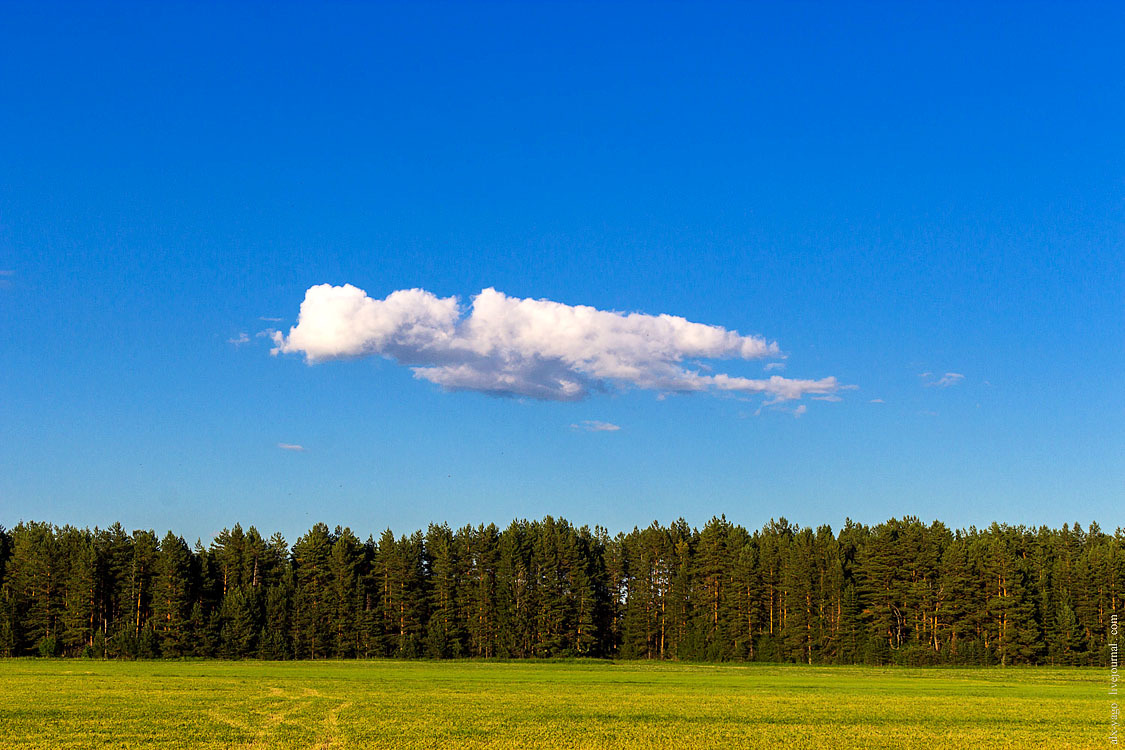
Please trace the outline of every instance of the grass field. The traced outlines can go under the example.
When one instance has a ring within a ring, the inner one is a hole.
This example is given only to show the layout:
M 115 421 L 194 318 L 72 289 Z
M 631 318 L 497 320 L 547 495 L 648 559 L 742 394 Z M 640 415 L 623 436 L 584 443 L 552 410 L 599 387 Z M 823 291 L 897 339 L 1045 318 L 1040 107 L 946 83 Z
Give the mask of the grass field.
M 64 660 L 0 660 L 0 748 L 343 748 L 532 747 L 555 748 L 891 748 L 1087 748 L 1108 746 L 1110 704 L 1102 670 L 1050 669 L 892 669 L 835 667 L 698 665 L 583 662 L 544 663 L 430 662 L 115 662 Z

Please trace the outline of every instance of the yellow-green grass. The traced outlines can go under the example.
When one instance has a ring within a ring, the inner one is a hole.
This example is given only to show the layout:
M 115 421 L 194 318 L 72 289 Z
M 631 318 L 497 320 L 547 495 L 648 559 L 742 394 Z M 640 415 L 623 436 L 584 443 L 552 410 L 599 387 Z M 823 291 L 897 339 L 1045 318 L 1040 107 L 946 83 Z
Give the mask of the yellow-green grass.
M 1109 746 L 1110 704 L 1107 670 L 1030 668 L 954 669 L 701 665 L 636 662 L 229 662 L 211 661 L 119 662 L 27 659 L 0 661 L 0 748 L 457 748 L 807 748 L 1089 748 Z

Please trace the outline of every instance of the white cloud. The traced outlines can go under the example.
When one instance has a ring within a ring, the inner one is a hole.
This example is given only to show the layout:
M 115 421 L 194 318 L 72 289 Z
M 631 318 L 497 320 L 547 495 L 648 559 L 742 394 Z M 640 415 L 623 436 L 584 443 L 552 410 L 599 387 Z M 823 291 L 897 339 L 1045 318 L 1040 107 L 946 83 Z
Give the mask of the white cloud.
M 803 415 L 807 412 L 807 405 L 803 404 L 797 406 L 793 413 L 794 413 L 794 417 L 799 417 Z
M 764 368 L 765 371 L 781 370 L 785 367 L 785 362 L 770 362 L 765 365 Z
M 937 380 L 931 381 L 924 384 L 927 387 L 950 387 L 958 384 L 964 379 L 964 375 L 958 373 L 948 372 Z
M 242 332 L 238 334 L 238 336 L 227 340 L 229 343 L 237 347 L 250 342 L 250 338 L 246 332 Z
M 474 297 L 467 312 L 456 297 L 440 298 L 422 289 L 399 290 L 377 300 L 353 285 L 333 286 L 327 284 L 310 287 L 301 306 L 298 322 L 287 335 L 275 331 L 273 353 L 303 353 L 308 363 L 381 354 L 411 368 L 415 376 L 453 390 L 472 390 L 491 394 L 571 401 L 617 386 L 632 386 L 662 392 L 723 392 L 767 395 L 774 402 L 797 399 L 807 394 L 826 396 L 845 388 L 833 376 L 820 379 L 790 379 L 775 375 L 763 380 L 708 373 L 702 364 L 684 367 L 684 360 L 715 359 L 752 359 L 782 356 L 777 344 L 756 336 L 745 336 L 718 326 L 694 323 L 677 316 L 614 312 L 544 300 L 512 298 L 489 287 Z
M 277 446 L 280 450 L 295 452 L 302 452 L 306 450 L 302 445 L 296 444 L 282 443 L 278 443 Z
M 880 398 L 870 399 L 869 403 L 878 404 L 883 404 L 886 402 L 882 399 Z
M 271 322 L 280 322 L 285 319 L 278 317 L 272 317 L 260 316 L 259 319 L 260 321 Z
M 601 421 L 593 420 L 587 420 L 580 423 L 572 424 L 570 428 L 592 432 L 605 432 L 618 431 L 621 429 L 618 425 Z

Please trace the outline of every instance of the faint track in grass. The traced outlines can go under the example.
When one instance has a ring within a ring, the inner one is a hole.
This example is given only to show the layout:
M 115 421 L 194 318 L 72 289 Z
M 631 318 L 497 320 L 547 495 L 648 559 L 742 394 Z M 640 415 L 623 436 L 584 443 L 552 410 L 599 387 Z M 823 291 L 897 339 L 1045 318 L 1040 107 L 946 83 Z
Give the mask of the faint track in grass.
M 269 712 L 262 721 L 255 726 L 247 722 L 223 714 L 216 709 L 212 709 L 208 713 L 212 718 L 234 728 L 242 730 L 253 735 L 251 740 L 235 746 L 244 750 L 256 750 L 260 748 L 270 748 L 276 746 L 270 740 L 272 733 L 280 726 L 288 721 L 290 715 L 310 705 L 309 696 L 292 695 L 277 687 L 269 687 L 268 690 L 271 697 L 288 701 L 289 705 L 282 705 L 278 710 Z
M 328 714 L 324 723 L 326 734 L 322 747 L 326 749 L 333 747 L 339 739 L 339 714 L 344 710 L 354 705 L 351 701 L 346 701 L 333 708 Z

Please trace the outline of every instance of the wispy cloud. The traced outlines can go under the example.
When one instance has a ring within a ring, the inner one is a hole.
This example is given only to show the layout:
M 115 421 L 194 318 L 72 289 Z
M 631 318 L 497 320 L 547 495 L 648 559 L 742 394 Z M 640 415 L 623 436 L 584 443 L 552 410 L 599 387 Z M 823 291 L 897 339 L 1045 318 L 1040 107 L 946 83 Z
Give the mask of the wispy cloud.
M 260 321 L 271 322 L 280 322 L 285 319 L 278 317 L 272 317 L 260 316 L 259 319 Z
M 880 398 L 870 399 L 869 403 L 878 404 L 883 404 L 886 402 L 882 399 Z
M 622 429 L 618 425 L 606 422 L 593 420 L 587 420 L 579 423 L 571 424 L 571 429 L 581 430 L 591 432 L 613 432 Z
M 803 404 L 797 406 L 793 413 L 795 418 L 799 418 L 807 412 L 807 405 Z
M 280 450 L 295 452 L 304 452 L 305 448 L 301 445 L 297 444 L 283 443 L 278 443 L 277 446 Z
M 924 387 L 939 387 L 943 388 L 957 385 L 965 379 L 963 374 L 951 372 L 947 372 L 940 378 L 936 380 L 930 380 L 924 383 Z M 926 373 L 921 377 L 929 377 L 932 373 Z
M 15 275 L 15 269 L 0 269 L 0 288 L 10 288 L 12 285 L 12 279 Z
M 594 392 L 629 386 L 665 393 L 705 392 L 766 395 L 775 402 L 815 395 L 831 395 L 844 388 L 834 376 L 817 379 L 791 379 L 775 375 L 762 380 L 709 372 L 700 366 L 686 367 L 683 362 L 704 359 L 756 359 L 782 356 L 777 343 L 716 326 L 690 322 L 678 316 L 607 311 L 585 306 L 572 306 L 548 300 L 512 298 L 489 287 L 474 297 L 467 312 L 456 297 L 440 298 L 422 289 L 399 290 L 382 299 L 372 298 L 354 285 L 334 286 L 324 284 L 308 289 L 296 324 L 285 334 L 275 331 L 273 353 L 302 353 L 310 364 L 335 359 L 381 355 L 410 367 L 416 377 L 449 389 L 565 401 L 581 400 Z
M 785 362 L 772 362 L 768 363 L 764 366 L 764 370 L 766 371 L 783 370 L 785 367 Z
M 237 347 L 245 344 L 250 342 L 250 338 L 247 333 L 241 332 L 235 337 L 228 339 L 228 343 L 229 343 Z

